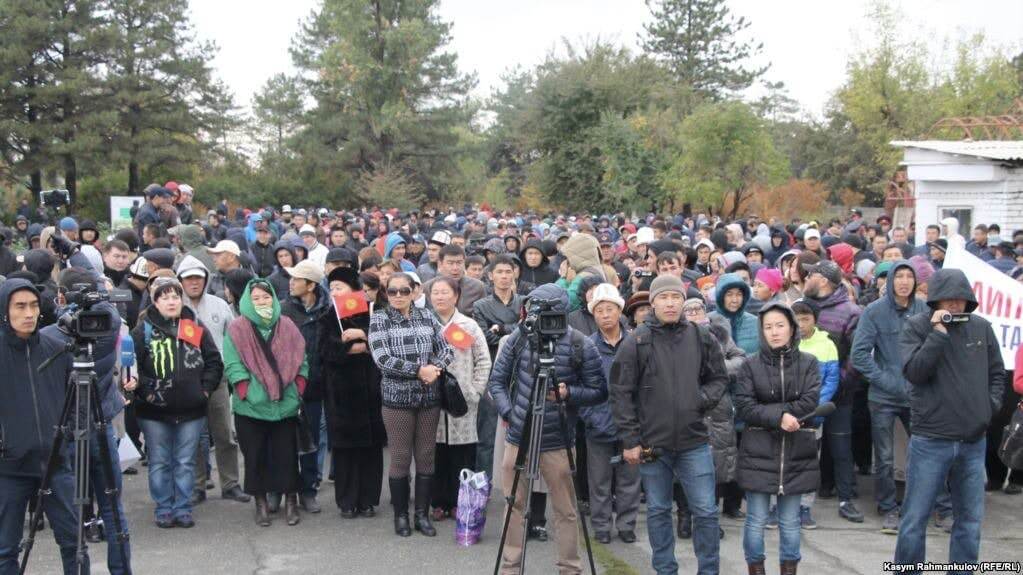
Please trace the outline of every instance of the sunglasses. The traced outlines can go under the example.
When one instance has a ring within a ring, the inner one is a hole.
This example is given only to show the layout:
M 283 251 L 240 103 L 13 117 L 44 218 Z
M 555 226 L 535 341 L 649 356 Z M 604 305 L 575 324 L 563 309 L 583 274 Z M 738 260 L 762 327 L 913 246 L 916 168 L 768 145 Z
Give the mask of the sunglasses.
M 407 297 L 411 295 L 412 291 L 411 287 L 403 287 L 401 288 L 387 288 L 386 292 L 388 296 L 398 296 Z

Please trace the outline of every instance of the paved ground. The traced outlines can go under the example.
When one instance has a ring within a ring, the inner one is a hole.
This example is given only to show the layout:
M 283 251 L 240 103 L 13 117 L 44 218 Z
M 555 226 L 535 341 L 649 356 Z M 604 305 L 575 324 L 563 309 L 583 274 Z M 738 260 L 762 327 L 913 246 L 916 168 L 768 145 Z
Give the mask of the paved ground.
M 252 505 L 219 500 L 219 490 L 210 491 L 211 499 L 196 510 L 197 527 L 190 529 L 160 530 L 153 524 L 145 474 L 126 477 L 126 494 L 136 574 L 193 573 L 270 575 L 275 574 L 351 573 L 478 574 L 492 572 L 499 538 L 503 504 L 493 496 L 484 541 L 467 549 L 453 543 L 453 521 L 438 523 L 439 536 L 432 540 L 417 534 L 404 540 L 393 535 L 385 488 L 381 513 L 374 519 L 341 520 L 334 508 L 332 484 L 324 484 L 320 498 L 325 511 L 318 515 L 303 515 L 301 525 L 291 528 L 278 519 L 271 528 L 260 528 L 252 522 Z M 838 518 L 834 501 L 819 501 L 815 512 L 820 528 L 803 535 L 801 573 L 880 574 L 882 562 L 892 558 L 896 537 L 878 534 L 880 523 L 873 510 L 870 481 L 860 476 L 860 507 L 867 515 L 866 523 L 855 525 Z M 1023 561 L 1023 496 L 987 495 L 981 561 Z M 604 560 L 598 571 L 606 573 L 629 573 L 621 564 L 631 566 L 636 573 L 650 573 L 650 551 L 646 538 L 644 513 L 640 519 L 638 543 L 628 545 L 616 540 L 598 554 Z M 741 522 L 722 519 L 726 536 L 721 548 L 722 574 L 746 573 L 741 546 Z M 61 571 L 51 531 L 44 531 L 38 541 L 29 573 L 52 574 Z M 554 543 L 530 543 L 527 573 L 553 573 Z M 948 536 L 932 529 L 928 538 L 928 560 L 941 561 L 947 558 Z M 696 572 L 690 541 L 677 541 L 676 550 L 683 574 Z M 767 533 L 769 573 L 777 572 L 777 531 Z M 91 547 L 95 573 L 105 573 L 106 544 Z

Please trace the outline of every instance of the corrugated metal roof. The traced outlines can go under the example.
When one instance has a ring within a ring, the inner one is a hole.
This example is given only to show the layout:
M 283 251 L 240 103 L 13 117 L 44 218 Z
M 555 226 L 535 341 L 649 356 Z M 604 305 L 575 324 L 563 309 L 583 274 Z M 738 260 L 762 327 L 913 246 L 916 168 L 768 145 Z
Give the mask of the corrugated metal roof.
M 892 141 L 891 145 L 903 148 L 918 148 L 946 153 L 1006 161 L 1023 161 L 1023 141 L 1017 140 L 1000 141 L 996 140 L 976 141 L 953 141 L 928 140 L 924 141 Z

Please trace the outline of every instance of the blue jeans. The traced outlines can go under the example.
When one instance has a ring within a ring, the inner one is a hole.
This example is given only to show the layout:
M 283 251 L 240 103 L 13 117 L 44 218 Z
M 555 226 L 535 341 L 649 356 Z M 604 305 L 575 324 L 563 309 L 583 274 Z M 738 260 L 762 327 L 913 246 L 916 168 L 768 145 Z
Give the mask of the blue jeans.
M 894 559 L 897 563 L 916 563 L 925 561 L 926 532 L 932 506 L 946 486 L 946 477 L 951 487 L 951 502 L 955 520 L 949 544 L 949 562 L 978 562 L 984 503 L 986 437 L 972 443 L 915 436 L 911 436 L 909 443 L 907 470 L 907 485 Z
M 693 545 L 698 564 L 698 575 L 710 575 L 719 573 L 719 523 L 715 492 L 715 475 L 713 461 L 709 445 L 704 445 L 683 452 L 666 452 L 653 462 L 640 464 L 641 482 L 646 493 L 648 513 L 647 522 L 649 540 L 653 551 L 652 566 L 658 575 L 677 574 L 678 566 L 674 553 L 675 537 L 672 518 L 673 482 L 677 478 L 683 488 L 693 519 Z
M 875 476 L 875 497 L 878 503 L 878 510 L 882 515 L 898 508 L 896 498 L 896 484 L 894 476 L 894 436 L 896 420 L 900 420 L 907 432 L 911 436 L 910 408 L 870 402 L 871 428 L 876 461 Z M 935 503 L 936 510 L 943 517 L 951 514 L 951 506 L 947 489 L 943 489 Z
M 764 529 L 768 517 L 771 498 L 773 494 L 757 492 L 746 492 L 747 514 L 745 521 L 743 544 L 746 563 L 760 563 L 765 561 Z M 779 561 L 797 561 L 801 560 L 800 549 L 800 507 L 801 495 L 776 495 L 777 503 L 780 539 L 779 548 Z
M 300 456 L 300 474 L 302 486 L 302 494 L 308 496 L 316 496 L 319 487 L 321 474 L 321 466 L 320 454 L 325 453 L 325 449 L 320 448 L 321 434 L 321 427 L 320 423 L 323 416 L 323 403 L 318 401 L 304 402 L 304 409 L 313 445 L 317 447 L 317 451 Z
M 30 500 L 36 498 L 41 479 L 32 477 L 0 476 L 0 575 L 13 575 L 18 573 L 19 545 L 23 536 L 27 506 Z M 43 510 L 52 530 L 59 549 L 65 575 L 79 575 L 76 565 L 76 545 L 78 521 L 78 510 L 73 506 L 74 490 L 74 476 L 67 464 L 53 476 L 51 483 L 52 493 L 43 498 Z M 89 559 L 86 551 L 83 573 L 89 573 Z M 36 550 L 40 547 L 37 539 Z
M 824 421 L 823 432 L 826 439 L 833 464 L 833 478 L 839 501 L 843 502 L 852 500 L 855 483 L 853 466 L 852 443 L 852 405 L 841 405 Z
M 108 549 L 107 556 L 108 569 L 111 575 L 118 575 L 128 572 L 121 557 L 120 546 L 115 532 L 114 511 L 110 498 L 106 492 L 106 486 L 105 475 L 101 467 L 103 460 L 100 451 L 100 441 L 106 441 L 110 452 L 112 461 L 112 475 L 116 488 L 120 492 L 122 488 L 122 475 L 119 463 L 118 452 L 118 443 L 112 426 L 108 425 L 106 432 L 106 437 L 101 437 L 95 431 L 90 442 L 90 479 L 93 491 L 105 528 Z M 126 537 L 128 533 L 128 524 L 120 498 L 116 502 L 116 511 L 120 518 L 120 523 Z M 125 539 L 124 544 L 125 555 L 130 563 L 130 543 Z
M 156 505 L 155 514 L 157 518 L 173 517 L 178 518 L 191 514 L 190 498 L 193 491 L 195 478 L 195 456 L 198 443 L 204 424 L 204 417 L 175 424 L 146 419 L 138 419 L 144 435 L 149 463 L 148 474 L 150 494 Z
M 497 412 L 490 397 L 485 394 L 479 400 L 477 419 L 477 431 L 478 439 L 476 449 L 476 458 L 475 462 L 476 470 L 485 472 L 489 478 L 493 479 L 493 462 L 496 438 Z

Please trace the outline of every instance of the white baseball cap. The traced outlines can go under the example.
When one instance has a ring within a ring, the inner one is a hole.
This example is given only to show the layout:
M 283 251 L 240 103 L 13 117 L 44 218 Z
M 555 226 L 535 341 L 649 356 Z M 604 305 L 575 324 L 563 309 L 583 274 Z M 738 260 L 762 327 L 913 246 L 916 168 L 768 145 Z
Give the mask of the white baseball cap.
M 815 228 L 808 228 L 804 233 L 804 241 L 813 238 L 820 239 L 821 237 L 820 232 Z
M 316 230 L 312 225 L 308 224 L 304 224 L 299 231 L 299 235 L 305 235 L 307 234 L 316 236 Z
M 226 239 L 218 242 L 214 248 L 207 248 L 207 251 L 212 254 L 217 254 L 227 252 L 240 257 L 240 249 L 237 243 L 231 240 L 226 240 Z
M 281 212 L 284 213 L 290 213 L 292 212 L 292 208 L 290 204 L 283 204 Z

